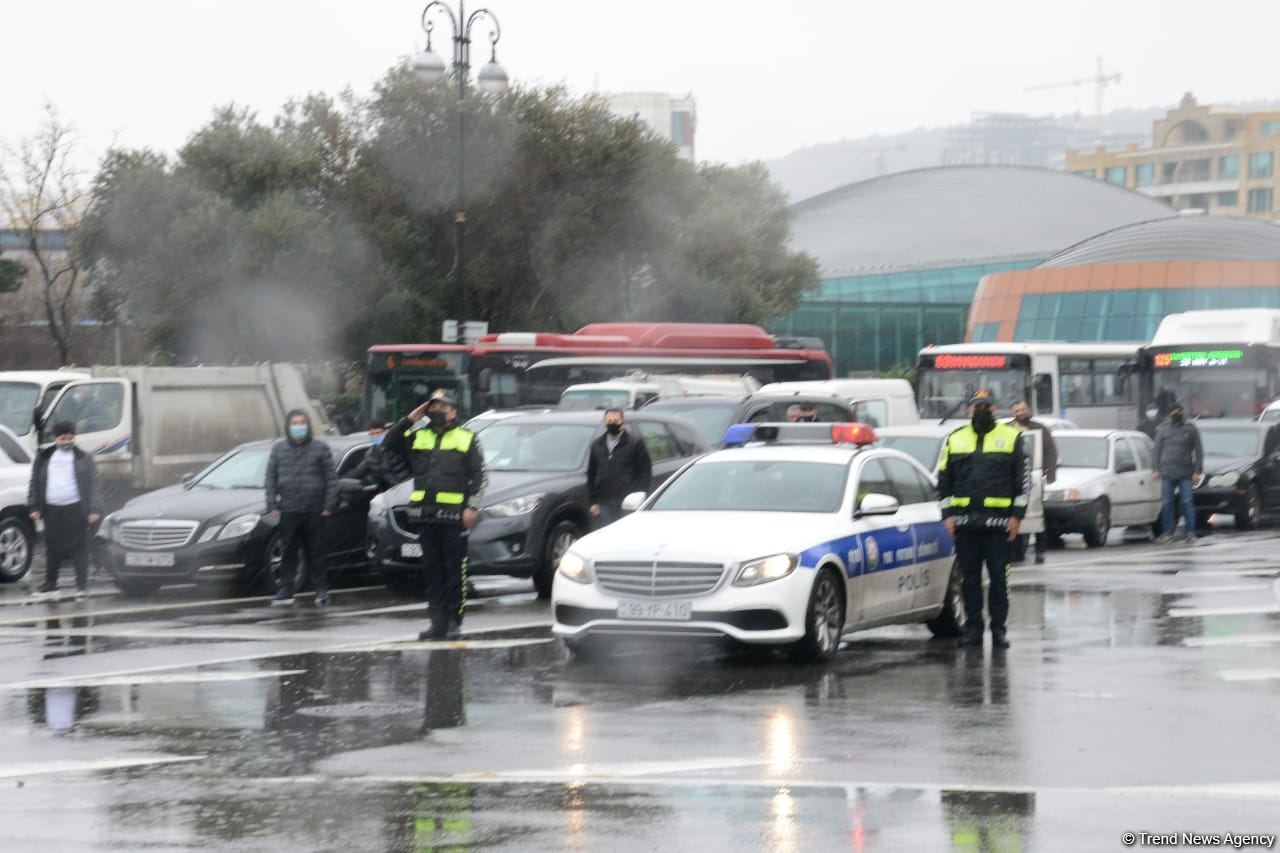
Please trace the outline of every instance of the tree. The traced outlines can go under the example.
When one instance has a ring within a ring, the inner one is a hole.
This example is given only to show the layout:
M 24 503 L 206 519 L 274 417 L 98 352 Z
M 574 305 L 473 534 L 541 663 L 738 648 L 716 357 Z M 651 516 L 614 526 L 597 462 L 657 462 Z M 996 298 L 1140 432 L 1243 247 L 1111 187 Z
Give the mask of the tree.
M 87 199 L 81 184 L 81 175 L 72 164 L 76 140 L 70 126 L 63 122 L 52 105 L 47 105 L 43 122 L 34 135 L 0 147 L 0 210 L 22 236 L 23 247 L 31 259 L 31 271 L 39 289 L 44 319 L 58 349 L 61 363 L 71 363 L 76 325 L 81 316 L 85 266 L 73 243 L 61 247 L 56 241 L 71 238 Z
M 16 260 L 0 258 L 0 293 L 10 293 L 18 290 L 27 273 L 26 265 Z
M 456 95 L 447 85 L 425 86 L 402 67 L 387 74 L 369 99 L 312 97 L 292 103 L 268 126 L 243 109 L 223 108 L 171 160 L 146 151 L 113 151 L 98 173 L 79 245 L 102 270 L 102 285 L 125 295 L 131 320 L 141 326 L 150 344 L 193 359 L 358 356 L 371 342 L 432 340 L 450 304 L 458 251 L 455 243 Z M 616 319 L 763 322 L 790 309 L 817 277 L 813 259 L 788 250 L 790 214 L 782 195 L 761 167 L 694 166 L 637 122 L 611 116 L 600 100 L 571 98 L 563 89 L 524 90 L 468 99 L 466 156 L 467 290 L 471 316 L 499 329 L 571 329 L 590 321 Z

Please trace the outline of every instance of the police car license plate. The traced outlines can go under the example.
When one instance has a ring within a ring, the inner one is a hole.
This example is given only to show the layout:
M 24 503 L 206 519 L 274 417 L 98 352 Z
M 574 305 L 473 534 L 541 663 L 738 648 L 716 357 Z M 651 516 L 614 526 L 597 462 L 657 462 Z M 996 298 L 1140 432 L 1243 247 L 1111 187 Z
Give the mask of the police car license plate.
M 401 545 L 400 552 L 402 558 L 421 558 L 423 554 L 422 544 L 416 543 L 406 543 Z
M 175 555 L 171 552 L 150 553 L 140 552 L 125 552 L 125 564 L 129 566 L 152 567 L 171 567 L 175 565 Z
M 690 601 L 621 601 L 617 607 L 617 617 L 622 619 L 660 620 L 673 621 L 687 621 L 691 619 L 692 613 L 692 606 Z

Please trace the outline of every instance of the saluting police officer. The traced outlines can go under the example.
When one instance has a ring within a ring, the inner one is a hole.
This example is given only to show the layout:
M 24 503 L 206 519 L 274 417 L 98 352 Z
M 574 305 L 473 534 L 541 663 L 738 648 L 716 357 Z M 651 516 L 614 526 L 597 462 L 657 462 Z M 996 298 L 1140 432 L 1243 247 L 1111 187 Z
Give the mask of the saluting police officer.
M 978 389 L 968 401 L 971 423 L 952 432 L 946 440 L 938 476 L 938 488 L 945 525 L 955 538 L 958 558 L 963 575 L 963 592 L 966 620 L 960 646 L 981 646 L 983 630 L 982 566 L 985 561 L 989 577 L 990 626 L 994 648 L 1009 648 L 1005 630 L 1008 606 L 1007 574 L 1012 545 L 1018 536 L 1031 488 L 1031 473 L 1019 428 L 995 420 L 996 399 L 989 389 Z
M 430 629 L 420 634 L 420 639 L 459 639 L 465 603 L 467 551 L 466 533 L 476 521 L 487 479 L 482 453 L 476 435 L 455 423 L 458 413 L 456 397 L 445 389 L 436 389 L 424 403 L 389 429 L 384 439 L 384 448 L 410 460 L 414 485 L 409 507 L 410 519 L 420 535 Z M 414 428 L 424 415 L 429 419 L 426 427 Z

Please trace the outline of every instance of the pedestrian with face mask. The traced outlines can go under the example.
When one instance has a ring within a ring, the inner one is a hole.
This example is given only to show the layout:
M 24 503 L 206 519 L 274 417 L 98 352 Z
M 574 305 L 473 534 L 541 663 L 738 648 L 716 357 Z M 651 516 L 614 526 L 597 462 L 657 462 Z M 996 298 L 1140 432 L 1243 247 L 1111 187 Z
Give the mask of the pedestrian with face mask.
M 1181 403 L 1174 401 L 1170 407 L 1168 420 L 1159 426 L 1156 432 L 1154 448 L 1155 478 L 1162 481 L 1162 533 L 1156 541 L 1163 544 L 1173 541 L 1177 520 L 1175 512 L 1175 496 L 1184 522 L 1184 541 L 1194 542 L 1196 538 L 1196 519 L 1193 488 L 1202 476 L 1203 466 L 1203 451 L 1198 431 L 1194 425 L 1185 419 L 1185 411 Z
M 1019 400 L 1012 407 L 1013 425 L 1022 430 L 1033 430 L 1038 432 L 1042 448 L 1042 463 L 1045 482 L 1052 485 L 1056 480 L 1057 462 L 1056 444 L 1048 427 L 1041 423 L 1032 419 L 1030 405 L 1024 400 Z M 1035 564 L 1045 563 L 1046 535 L 1043 531 L 1035 534 L 1034 553 Z M 1015 548 L 1015 562 L 1024 560 L 1030 534 L 1021 534 Z
M 1031 468 L 1024 449 L 1021 431 L 1015 426 L 995 421 L 996 400 L 990 389 L 979 389 L 968 399 L 971 423 L 949 434 L 944 445 L 937 486 L 944 523 L 955 540 L 957 557 L 962 574 L 966 621 L 959 644 L 963 647 L 981 646 L 984 631 L 982 573 L 984 562 L 989 578 L 990 629 L 994 648 L 1007 648 L 1008 574 L 1012 543 L 1017 539 L 1031 490 Z
M 465 603 L 468 532 L 477 520 L 487 482 L 484 460 L 477 435 L 456 423 L 458 412 L 457 398 L 447 389 L 436 389 L 426 402 L 388 429 L 383 444 L 387 451 L 405 456 L 409 460 L 414 484 L 407 513 L 422 545 L 429 627 L 419 635 L 422 640 L 460 639 Z M 424 426 L 415 426 L 425 416 L 429 422 Z
M 816 407 L 810 403 L 798 403 L 790 406 L 787 411 L 787 421 L 793 423 L 808 423 L 817 422 L 818 416 Z
M 617 408 L 606 410 L 604 417 L 605 432 L 591 443 L 589 454 L 588 471 L 588 494 L 594 529 L 599 529 L 618 520 L 622 516 L 621 505 L 627 495 L 636 492 L 648 492 L 651 486 L 652 474 L 651 459 L 643 440 L 626 430 L 624 412 Z
M 43 520 L 47 553 L 45 582 L 33 595 L 39 598 L 56 596 L 61 562 L 69 558 L 75 564 L 77 599 L 87 595 L 89 567 L 88 547 L 91 527 L 101 519 L 96 466 L 91 456 L 75 446 L 75 428 L 72 422 L 63 421 L 53 425 L 54 444 L 37 454 L 33 465 L 28 494 L 28 512 L 33 523 Z
M 265 480 L 268 517 L 279 518 L 277 531 L 283 547 L 281 567 L 282 586 L 272 601 L 271 606 L 288 606 L 294 603 L 299 550 L 305 555 L 303 583 L 309 580 L 315 591 L 314 606 L 325 607 L 329 601 L 326 536 L 327 521 L 337 507 L 338 487 L 335 465 L 328 445 L 313 438 L 310 417 L 302 410 L 292 410 L 286 420 L 286 437 L 273 444 L 268 459 Z
M 378 418 L 370 420 L 368 431 L 371 444 L 361 462 L 351 473 L 351 477 L 373 486 L 379 494 L 408 479 L 412 475 L 401 454 L 388 449 L 384 442 L 387 430 L 385 420 Z

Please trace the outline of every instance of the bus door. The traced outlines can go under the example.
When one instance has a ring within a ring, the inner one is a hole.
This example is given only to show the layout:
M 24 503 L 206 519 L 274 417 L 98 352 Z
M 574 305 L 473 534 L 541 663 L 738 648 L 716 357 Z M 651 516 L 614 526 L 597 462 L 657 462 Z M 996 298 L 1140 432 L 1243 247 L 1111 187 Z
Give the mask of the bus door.
M 1028 401 L 1035 414 L 1060 417 L 1062 409 L 1060 401 L 1057 397 L 1058 381 L 1057 356 L 1035 356 L 1032 362 L 1031 393 L 1032 399 Z

